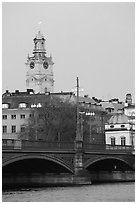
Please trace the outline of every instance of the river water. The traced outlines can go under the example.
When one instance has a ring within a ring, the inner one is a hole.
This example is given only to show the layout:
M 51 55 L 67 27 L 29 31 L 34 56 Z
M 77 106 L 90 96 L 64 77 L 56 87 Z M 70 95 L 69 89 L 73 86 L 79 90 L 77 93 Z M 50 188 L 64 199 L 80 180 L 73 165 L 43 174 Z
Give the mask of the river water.
M 135 183 L 133 182 L 125 182 L 123 183 L 117 183 L 97 184 L 68 187 L 50 187 L 27 189 L 22 189 L 17 191 L 13 190 L 11 190 L 3 191 L 2 201 L 5 202 L 134 202 L 135 200 Z

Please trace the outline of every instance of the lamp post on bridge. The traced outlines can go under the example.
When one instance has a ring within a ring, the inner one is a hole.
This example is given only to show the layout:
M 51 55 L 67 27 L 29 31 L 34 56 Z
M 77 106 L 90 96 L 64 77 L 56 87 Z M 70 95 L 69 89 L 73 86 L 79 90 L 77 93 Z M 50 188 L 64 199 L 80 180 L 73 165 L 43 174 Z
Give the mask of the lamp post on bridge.
M 83 169 L 83 137 L 80 131 L 80 122 L 79 113 L 80 115 L 79 108 L 79 80 L 77 76 L 77 98 L 76 102 L 77 108 L 77 115 L 76 130 L 75 146 L 75 155 L 74 162 L 75 174 L 78 175 Z
M 84 140 L 83 135 L 83 120 L 84 122 L 83 118 L 83 114 L 85 114 L 85 112 L 79 112 L 80 116 L 80 132 L 82 140 Z
M 76 127 L 77 125 L 76 130 L 76 141 L 81 141 L 80 131 L 80 127 L 79 114 L 79 80 L 77 76 L 77 98 L 76 102 L 77 108 L 77 122 Z
M 83 120 L 82 115 L 86 113 L 84 111 L 84 113 L 79 111 L 79 80 L 77 76 L 77 78 L 77 110 L 77 117 L 76 132 L 76 136 L 74 145 L 75 147 L 74 165 L 74 173 L 75 171 L 74 183 L 80 184 L 91 184 L 91 177 L 89 172 L 84 167 L 84 160 L 83 143 Z M 81 131 L 80 132 L 80 127 L 81 127 Z M 80 115 L 81 113 L 81 117 L 79 117 Z M 80 125 L 81 122 L 81 126 Z

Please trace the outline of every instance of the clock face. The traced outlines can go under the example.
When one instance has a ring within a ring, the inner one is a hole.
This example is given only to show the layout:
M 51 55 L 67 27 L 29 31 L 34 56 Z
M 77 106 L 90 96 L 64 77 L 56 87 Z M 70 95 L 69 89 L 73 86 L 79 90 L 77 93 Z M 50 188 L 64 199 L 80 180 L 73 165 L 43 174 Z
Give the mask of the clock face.
M 35 65 L 34 61 L 31 61 L 30 63 L 30 67 L 32 70 L 35 66 Z
M 48 62 L 46 61 L 44 61 L 43 66 L 45 69 L 48 69 Z

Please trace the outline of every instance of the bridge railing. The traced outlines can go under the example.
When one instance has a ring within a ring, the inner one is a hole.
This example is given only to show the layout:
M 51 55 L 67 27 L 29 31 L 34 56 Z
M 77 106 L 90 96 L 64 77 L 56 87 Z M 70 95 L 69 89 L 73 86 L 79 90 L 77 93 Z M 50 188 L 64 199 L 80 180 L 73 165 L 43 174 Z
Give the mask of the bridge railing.
M 13 150 L 17 149 L 24 150 L 35 151 L 50 150 L 48 151 L 64 150 L 68 151 L 70 150 L 74 150 L 74 143 L 66 142 L 53 142 L 37 141 L 19 140 L 11 140 L 7 139 L 9 140 L 4 139 L 2 145 L 2 149 L 5 150 Z
M 124 146 L 118 145 L 114 145 L 102 144 L 98 144 L 84 143 L 83 148 L 85 151 L 86 152 L 90 151 L 91 153 L 91 151 L 96 152 L 100 152 L 98 151 L 105 152 L 113 152 L 111 151 L 117 152 L 115 151 L 120 152 L 131 152 L 133 151 L 133 147 L 129 145 Z
M 56 150 L 72 150 L 74 149 L 74 145 L 73 143 L 63 142 L 51 142 L 35 141 L 24 141 L 26 140 L 22 141 L 22 149 L 26 150 L 24 149 L 40 150 L 53 150 L 51 151 Z
M 2 144 L 2 149 L 5 150 L 17 150 L 36 151 L 74 151 L 74 143 L 72 142 L 52 142 L 40 141 L 18 140 L 3 139 Z M 111 145 L 102 144 L 98 144 L 84 143 L 83 146 L 83 151 L 86 152 L 105 152 L 103 153 L 110 152 L 122 152 L 129 153 L 134 151 L 132 150 L 134 150 L 132 146 Z

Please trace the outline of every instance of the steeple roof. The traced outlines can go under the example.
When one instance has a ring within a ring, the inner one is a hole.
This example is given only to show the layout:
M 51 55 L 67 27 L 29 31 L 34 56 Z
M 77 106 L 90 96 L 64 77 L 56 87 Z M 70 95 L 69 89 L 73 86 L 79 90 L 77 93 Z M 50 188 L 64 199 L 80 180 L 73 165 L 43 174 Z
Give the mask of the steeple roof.
M 44 37 L 39 30 L 38 33 L 35 38 L 38 39 L 44 39 Z

